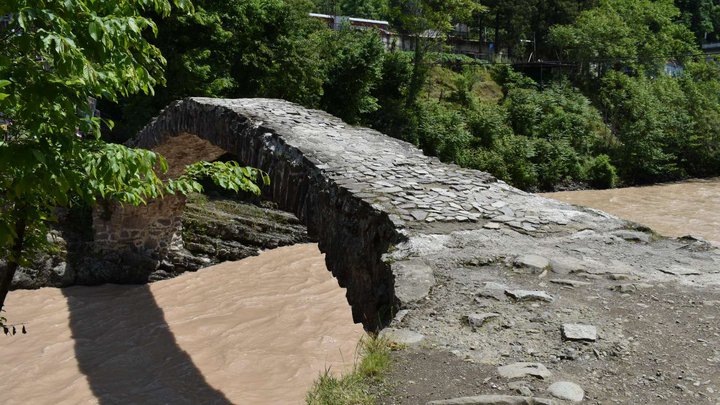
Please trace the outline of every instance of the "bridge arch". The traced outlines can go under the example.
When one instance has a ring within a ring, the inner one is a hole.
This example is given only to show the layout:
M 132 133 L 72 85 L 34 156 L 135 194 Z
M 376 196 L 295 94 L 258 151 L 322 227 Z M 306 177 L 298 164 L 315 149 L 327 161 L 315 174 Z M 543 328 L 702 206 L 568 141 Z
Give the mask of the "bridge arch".
M 357 162 L 365 160 L 366 156 L 353 154 L 351 130 L 339 119 L 320 111 L 312 111 L 282 100 L 256 99 L 227 100 L 194 98 L 176 102 L 167 107 L 131 141 L 132 146 L 158 151 L 168 160 L 170 176 L 178 175 L 187 164 L 202 160 L 213 160 L 226 153 L 232 154 L 243 164 L 260 168 L 270 174 L 271 182 L 263 193 L 282 209 L 293 213 L 307 226 L 309 234 L 318 240 L 321 251 L 325 253 L 328 267 L 347 290 L 347 298 L 352 307 L 354 319 L 371 329 L 385 323 L 397 303 L 394 290 L 394 278 L 389 264 L 383 261 L 382 255 L 404 238 L 387 213 L 357 195 L 358 191 L 337 175 L 344 172 L 352 174 Z M 180 213 L 175 205 L 158 210 L 169 217 L 178 218 Z M 127 217 L 148 217 L 147 211 L 136 211 Z M 380 136 L 364 128 L 365 136 Z M 156 248 L 157 243 L 153 242 L 148 248 Z M 346 165 L 338 165 L 337 161 L 344 161 Z M 390 138 L 382 137 L 383 143 Z

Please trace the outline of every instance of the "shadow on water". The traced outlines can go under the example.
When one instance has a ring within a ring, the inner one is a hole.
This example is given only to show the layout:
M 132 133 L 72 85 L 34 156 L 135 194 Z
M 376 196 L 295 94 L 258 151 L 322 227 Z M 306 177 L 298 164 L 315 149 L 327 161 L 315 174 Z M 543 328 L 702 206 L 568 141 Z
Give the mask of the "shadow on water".
M 80 370 L 85 375 L 94 394 L 100 404 L 232 404 L 222 392 L 209 385 L 188 354 L 178 344 L 165 319 L 164 314 L 147 285 L 120 286 L 116 285 L 105 285 L 91 288 L 75 287 L 62 289 L 67 300 L 70 314 L 70 325 L 75 343 L 75 351 Z

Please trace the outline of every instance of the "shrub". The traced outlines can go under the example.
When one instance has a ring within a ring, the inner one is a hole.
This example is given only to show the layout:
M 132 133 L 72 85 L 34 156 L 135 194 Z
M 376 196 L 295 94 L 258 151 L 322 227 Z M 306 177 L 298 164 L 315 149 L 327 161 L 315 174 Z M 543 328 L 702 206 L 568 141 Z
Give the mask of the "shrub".
M 592 187 L 604 189 L 616 187 L 617 181 L 617 177 L 616 168 L 611 164 L 609 156 L 603 154 L 588 160 L 588 161 L 585 167 L 585 179 Z

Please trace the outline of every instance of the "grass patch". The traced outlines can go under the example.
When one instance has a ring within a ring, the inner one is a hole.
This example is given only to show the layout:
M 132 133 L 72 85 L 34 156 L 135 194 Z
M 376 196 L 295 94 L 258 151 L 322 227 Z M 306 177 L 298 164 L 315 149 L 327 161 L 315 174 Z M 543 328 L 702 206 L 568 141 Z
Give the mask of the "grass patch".
M 359 360 L 356 364 L 353 371 L 341 377 L 337 377 L 331 374 L 328 368 L 320 375 L 306 397 L 306 403 L 310 405 L 370 405 L 375 403 L 375 397 L 370 388 L 372 384 L 382 380 L 390 365 L 390 346 L 388 340 L 375 337 L 366 337 L 359 342 L 358 352 Z

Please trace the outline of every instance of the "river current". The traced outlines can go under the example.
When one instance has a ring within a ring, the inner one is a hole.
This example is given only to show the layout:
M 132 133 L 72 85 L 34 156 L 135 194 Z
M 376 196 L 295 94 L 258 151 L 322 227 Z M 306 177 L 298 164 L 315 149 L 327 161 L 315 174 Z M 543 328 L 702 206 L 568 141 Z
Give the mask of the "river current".
M 238 262 L 229 262 L 147 285 L 106 285 L 93 287 L 47 288 L 31 291 L 12 291 L 7 298 L 5 315 L 10 323 L 26 323 L 28 335 L 0 336 L 0 390 L 4 404 L 302 404 L 307 391 L 319 374 L 327 369 L 335 373 L 350 369 L 353 362 L 357 343 L 364 334 L 362 325 L 353 323 L 345 292 L 326 269 L 324 258 L 315 244 L 304 244 L 272 250 Z
M 644 224 L 663 235 L 670 236 L 698 235 L 720 246 L 720 178 L 697 180 L 650 186 L 612 189 L 562 192 L 542 194 L 543 196 L 604 211 L 625 219 Z

